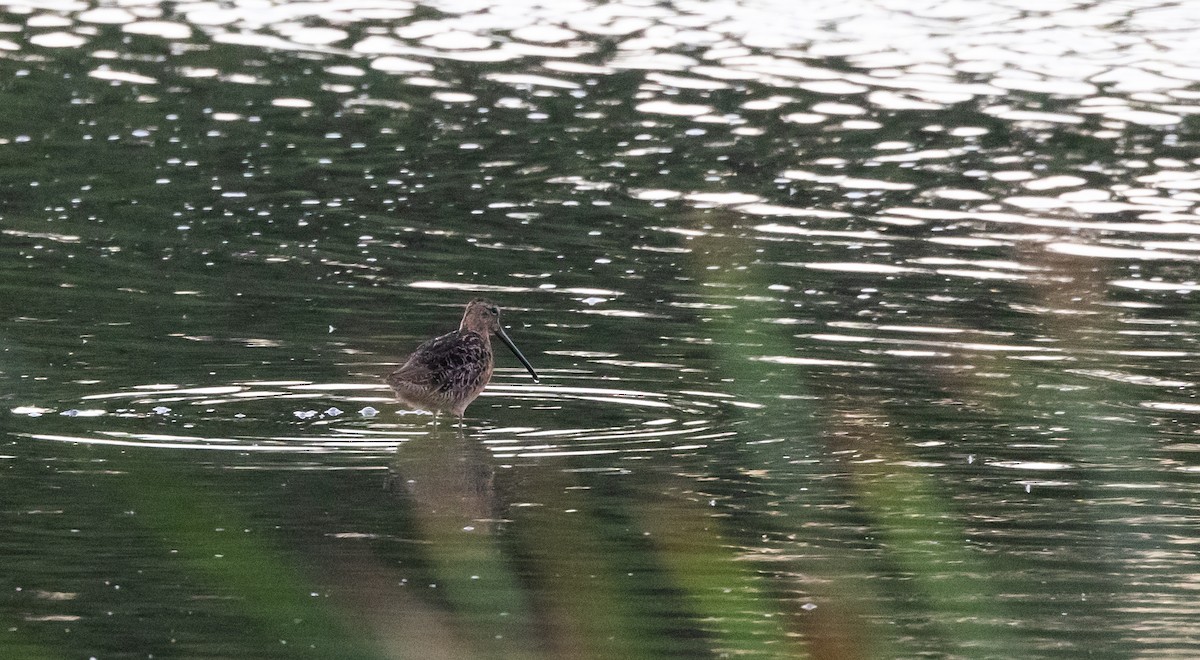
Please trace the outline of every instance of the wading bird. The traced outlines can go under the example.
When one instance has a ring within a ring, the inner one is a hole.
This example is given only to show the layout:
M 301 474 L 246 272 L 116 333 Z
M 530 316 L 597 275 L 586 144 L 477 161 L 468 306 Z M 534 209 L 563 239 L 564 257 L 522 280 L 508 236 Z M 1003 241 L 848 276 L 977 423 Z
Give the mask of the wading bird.
M 401 402 L 411 408 L 433 412 L 449 412 L 462 420 L 466 408 L 482 391 L 491 379 L 494 367 L 494 358 L 490 338 L 493 333 L 511 350 L 536 381 L 538 377 L 532 366 L 515 345 L 500 324 L 500 309 L 492 302 L 478 297 L 467 304 L 458 330 L 445 334 L 422 343 L 404 362 L 402 366 L 387 376 L 386 381 Z

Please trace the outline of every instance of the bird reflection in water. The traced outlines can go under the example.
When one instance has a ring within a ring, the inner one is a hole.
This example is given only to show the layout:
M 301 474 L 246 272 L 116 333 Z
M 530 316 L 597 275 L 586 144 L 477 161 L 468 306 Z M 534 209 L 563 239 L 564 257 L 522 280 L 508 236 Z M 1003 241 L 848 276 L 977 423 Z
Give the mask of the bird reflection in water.
M 489 532 L 500 516 L 494 481 L 495 471 L 487 446 L 457 430 L 435 430 L 429 435 L 398 444 L 384 483 L 385 490 L 407 503 L 421 521 L 426 533 L 447 540 L 445 535 L 460 536 L 464 530 Z

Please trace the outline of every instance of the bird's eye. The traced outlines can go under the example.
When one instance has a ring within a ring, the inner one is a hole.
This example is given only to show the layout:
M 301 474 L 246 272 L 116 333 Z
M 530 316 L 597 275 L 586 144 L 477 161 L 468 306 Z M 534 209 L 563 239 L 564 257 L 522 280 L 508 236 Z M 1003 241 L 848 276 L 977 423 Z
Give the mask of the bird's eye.
M 488 310 L 489 313 L 494 316 L 498 316 L 499 312 L 498 308 L 494 307 L 489 307 Z

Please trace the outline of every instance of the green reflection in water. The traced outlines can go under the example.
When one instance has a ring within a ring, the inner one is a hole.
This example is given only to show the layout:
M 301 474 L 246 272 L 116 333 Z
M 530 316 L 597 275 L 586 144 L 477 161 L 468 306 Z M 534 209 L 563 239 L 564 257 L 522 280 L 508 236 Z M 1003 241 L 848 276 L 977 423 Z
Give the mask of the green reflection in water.
M 46 544 L 38 552 L 45 564 L 22 566 L 8 580 L 27 592 L 65 594 L 33 609 L 36 613 L 15 628 L 19 634 L 41 640 L 52 656 L 71 655 L 81 648 L 100 655 L 125 653 L 132 649 L 156 655 L 170 655 L 180 648 L 193 653 L 271 657 L 384 657 L 316 591 L 302 554 L 289 550 L 277 532 L 247 511 L 247 498 L 222 492 L 211 468 L 194 465 L 186 452 L 122 451 L 55 444 L 53 458 L 39 457 L 36 447 L 17 447 L 24 471 L 44 463 L 55 467 L 39 470 L 32 479 L 7 480 L 18 489 L 9 493 L 11 502 L 22 502 L 25 515 L 48 522 L 58 538 L 27 525 L 20 542 Z M 70 618 L 56 625 L 55 608 Z
M 1186 382 L 1194 339 L 1189 132 L 1085 112 L 1057 92 L 972 92 L 959 102 L 921 100 L 929 82 L 952 95 L 971 74 L 921 63 L 892 70 L 799 52 L 663 52 L 741 74 L 762 63 L 786 79 L 696 77 L 693 88 L 634 68 L 560 76 L 576 88 L 491 84 L 488 73 L 524 74 L 551 55 L 483 63 L 440 57 L 432 82 L 473 90 L 477 103 L 439 102 L 426 84 L 370 69 L 361 53 L 281 52 L 208 40 L 171 43 L 122 33 L 118 26 L 79 25 L 88 49 L 36 49 L 7 31 L 1 60 L 0 375 L 6 401 L 51 410 L 44 418 L 10 415 L 4 471 L 7 647 L 25 657 L 143 650 L 165 655 L 383 655 L 388 657 L 730 655 L 841 657 L 1186 652 L 1194 643 L 1192 525 L 1191 383 L 1147 389 L 1143 376 Z M 707 424 L 722 437 L 651 455 L 649 433 L 623 444 L 604 431 L 637 436 L 651 412 L 498 391 L 465 436 L 425 436 L 421 418 L 384 416 L 323 426 L 294 420 L 297 407 L 346 401 L 327 394 L 180 402 L 169 419 L 84 397 L 155 384 L 225 386 L 255 380 L 364 383 L 443 323 L 477 288 L 494 286 L 523 306 L 521 346 L 540 346 L 558 383 L 635 387 L 662 396 L 654 413 Z M 271 443 L 282 455 L 78 446 L 37 437 L 125 439 L 116 432 L 192 434 L 239 448 Z M 785 119 L 840 95 L 879 127 L 848 127 L 836 113 L 813 125 Z M 492 458 L 483 442 L 499 437 L 518 447 L 578 424 L 553 454 Z M 647 93 L 713 107 L 706 120 L 637 111 Z M 1123 255 L 1046 263 L 1050 240 L 1121 248 Z M 1163 280 L 1164 292 L 1129 294 L 1139 306 L 1116 312 L 1110 279 Z M 1113 91 L 1096 112 L 1177 104 L 1176 97 Z M 787 75 L 850 76 L 871 92 L 814 92 Z M 964 343 L 896 340 L 889 323 L 969 334 Z M 48 9 L 4 17 L 22 36 L 57 29 Z M 393 457 L 336 436 L 339 431 L 379 432 L 401 444 Z M 785 205 L 779 218 L 710 200 L 729 193 Z M 331 91 L 323 66 L 362 64 L 348 91 Z M 159 83 L 111 83 L 88 75 L 101 66 L 150 75 Z M 1039 190 L 1021 182 L 1062 174 L 1085 183 Z M 99 419 L 58 417 L 81 404 L 109 407 Z M 912 78 L 898 109 L 875 102 Z M 592 59 L 605 65 L 619 39 L 602 38 Z M 1010 352 L 964 348 L 974 341 L 1022 344 Z M 1117 213 L 1086 206 L 1094 199 L 1131 201 Z M 311 101 L 309 109 L 272 105 L 281 94 Z M 347 25 L 352 41 L 389 24 Z M 1010 199 L 1032 200 L 1057 206 L 1031 214 Z M 1170 239 L 1183 256 L 1140 248 Z M 679 401 L 696 389 L 725 397 Z M 492 424 L 531 428 L 496 434 Z
M 922 473 L 907 467 L 900 439 L 886 429 L 886 414 L 871 397 L 839 402 L 840 411 L 821 410 L 832 403 L 810 395 L 809 377 L 798 367 L 776 367 L 761 357 L 792 355 L 794 348 L 776 327 L 762 324 L 760 319 L 780 317 L 779 302 L 765 295 L 774 281 L 757 276 L 758 255 L 740 242 L 711 237 L 698 242 L 694 270 L 712 304 L 729 308 L 710 323 L 723 370 L 740 399 L 762 403 L 763 409 L 747 416 L 757 436 L 775 439 L 741 446 L 744 456 L 730 465 L 758 464 L 771 479 L 771 498 L 794 504 L 821 497 L 842 497 L 842 492 L 822 493 L 831 486 L 854 498 L 880 551 L 879 565 L 864 565 L 831 547 L 819 565 L 804 552 L 768 568 L 781 591 L 810 590 L 819 616 L 806 616 L 794 600 L 781 599 L 772 605 L 786 607 L 784 620 L 803 633 L 810 649 L 822 657 L 893 657 L 917 651 L 891 639 L 873 622 L 882 615 L 867 604 L 882 600 L 875 580 L 861 578 L 895 572 L 907 585 L 900 599 L 918 601 L 936 629 L 927 633 L 950 653 L 962 653 L 1021 657 L 1028 652 L 1010 631 L 1011 615 L 1006 615 L 997 590 L 979 576 L 997 572 L 990 559 L 971 550 L 958 514 L 940 487 Z M 797 460 L 798 456 L 824 455 L 835 440 L 861 456 L 851 459 L 849 480 L 831 480 L 816 461 Z M 802 549 L 828 546 L 829 538 L 816 535 L 794 540 Z M 750 529 L 761 530 L 778 526 L 764 518 L 746 523 Z M 745 507 L 750 511 L 768 511 L 779 506 L 767 501 Z M 789 511 L 779 512 L 799 517 L 810 515 L 804 508 Z M 713 222 L 710 216 L 696 215 L 696 224 Z M 858 423 L 872 416 L 880 418 L 868 423 Z M 828 617 L 821 607 L 836 614 Z

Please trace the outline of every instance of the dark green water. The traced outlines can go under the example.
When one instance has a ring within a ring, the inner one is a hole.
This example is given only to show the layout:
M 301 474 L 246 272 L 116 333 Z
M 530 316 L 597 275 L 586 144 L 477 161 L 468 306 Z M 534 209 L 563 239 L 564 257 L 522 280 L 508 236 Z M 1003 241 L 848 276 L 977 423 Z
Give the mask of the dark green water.
M 1200 240 L 1196 69 L 1188 64 L 1200 12 L 1170 3 L 805 3 L 577 2 L 554 7 L 500 2 L 0 2 L 0 388 L 3 405 L 0 657 L 622 658 L 1187 657 L 1200 653 L 1197 539 Z M 481 294 L 502 305 L 510 334 L 543 377 L 536 385 L 508 353 L 461 430 L 400 408 L 380 379 L 423 339 L 455 328 L 464 302 Z

